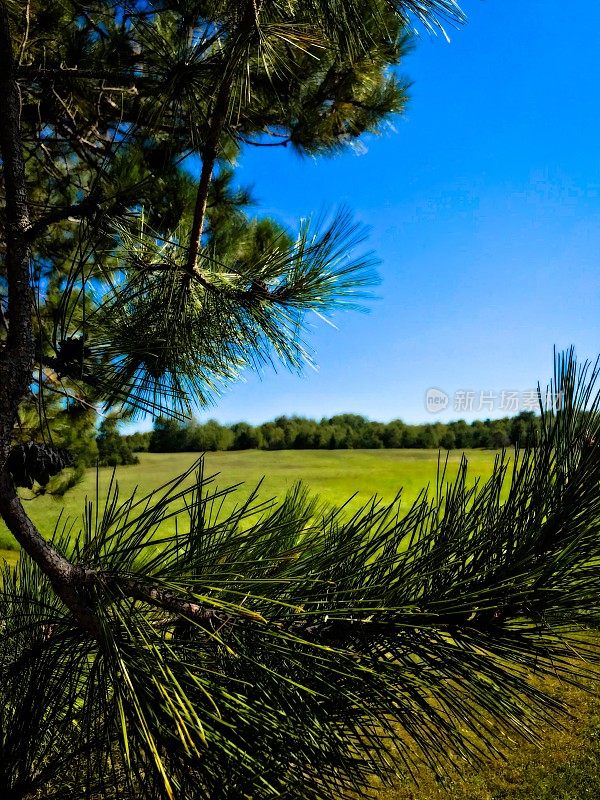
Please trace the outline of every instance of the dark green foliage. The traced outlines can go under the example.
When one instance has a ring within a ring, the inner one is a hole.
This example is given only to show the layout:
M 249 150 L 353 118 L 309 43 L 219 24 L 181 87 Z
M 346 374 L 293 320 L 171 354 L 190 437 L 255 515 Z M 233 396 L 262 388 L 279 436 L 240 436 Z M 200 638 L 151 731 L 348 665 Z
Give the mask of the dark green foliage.
M 130 465 L 139 463 L 139 459 L 134 454 L 127 439 L 119 434 L 118 427 L 118 419 L 114 414 L 103 419 L 99 427 L 98 435 L 96 439 L 98 451 L 98 462 L 100 466 L 107 466 Z
M 133 453 L 140 452 L 147 452 L 150 446 L 151 432 L 137 432 L 125 437 L 130 448 Z
M 155 422 L 149 443 L 149 450 L 153 452 L 174 452 L 183 451 L 186 439 L 184 426 L 176 420 L 167 418 L 159 417 Z
M 232 445 L 232 449 L 242 450 L 249 449 L 255 449 L 261 447 L 262 439 L 261 432 L 246 423 L 236 423 L 231 428 L 234 438 Z
M 230 449 L 233 445 L 234 439 L 234 435 L 233 431 L 221 425 L 214 420 L 210 420 L 203 425 L 193 424 L 189 425 L 186 430 L 187 441 L 186 445 L 186 449 L 193 452 L 200 452 L 226 450 Z
M 155 452 L 261 449 L 270 450 L 294 449 L 427 448 L 452 450 L 478 448 L 499 449 L 510 446 L 525 446 L 533 444 L 539 434 L 540 418 L 532 412 L 523 412 L 516 417 L 467 423 L 463 421 L 412 425 L 395 420 L 389 423 L 372 422 L 359 415 L 345 414 L 315 421 L 301 417 L 279 417 L 273 421 L 255 427 L 243 422 L 224 427 L 213 420 L 203 424 L 193 422 L 188 425 L 160 418 L 155 423 L 148 450 Z
M 21 407 L 19 424 L 14 433 L 15 446 L 31 443 L 56 449 L 68 453 L 69 466 L 50 479 L 47 485 L 43 486 L 36 482 L 33 487 L 34 493 L 45 493 L 59 496 L 78 483 L 83 476 L 85 469 L 96 465 L 98 454 L 96 443 L 96 424 L 97 416 L 94 409 L 75 403 L 64 404 L 56 393 L 51 393 L 45 397 L 39 394 L 31 396 Z

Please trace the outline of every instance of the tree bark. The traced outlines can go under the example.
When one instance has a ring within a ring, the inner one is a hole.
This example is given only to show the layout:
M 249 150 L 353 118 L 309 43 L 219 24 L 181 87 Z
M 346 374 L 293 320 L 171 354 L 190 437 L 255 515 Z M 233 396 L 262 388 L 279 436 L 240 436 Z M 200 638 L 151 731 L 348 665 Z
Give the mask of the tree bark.
M 15 79 L 9 23 L 6 5 L 2 2 L 0 8 L 0 147 L 6 194 L 6 250 L 5 259 L 8 290 L 9 312 L 9 327 L 5 347 L 0 356 L 0 469 L 3 469 L 10 449 L 12 432 L 19 405 L 31 381 L 35 352 L 32 328 L 32 293 L 29 278 L 29 248 L 26 238 L 30 225 L 22 148 L 20 140 L 19 102 L 19 90 Z

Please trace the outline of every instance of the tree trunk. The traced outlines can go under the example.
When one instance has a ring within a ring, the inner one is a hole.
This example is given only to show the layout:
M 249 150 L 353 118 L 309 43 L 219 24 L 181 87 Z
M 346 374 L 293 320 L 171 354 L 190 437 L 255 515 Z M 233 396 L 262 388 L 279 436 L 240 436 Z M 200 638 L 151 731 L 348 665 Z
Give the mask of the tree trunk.
M 0 469 L 3 469 L 10 449 L 12 432 L 16 419 L 19 405 L 31 382 L 34 359 L 34 342 L 32 328 L 32 294 L 29 278 L 29 247 L 25 237 L 30 226 L 22 149 L 20 140 L 19 93 L 13 70 L 12 45 L 6 4 L 1 2 L 0 10 L 0 148 L 6 193 L 6 249 L 5 262 L 8 290 L 8 313 L 9 327 L 5 347 L 0 356 Z
M 8 292 L 8 331 L 4 348 L 0 355 L 0 513 L 10 531 L 21 546 L 49 578 L 59 597 L 70 609 L 80 624 L 96 636 L 98 632 L 93 616 L 79 596 L 76 586 L 80 578 L 80 571 L 52 547 L 37 530 L 25 512 L 6 466 L 19 406 L 33 379 L 35 348 L 32 324 L 33 296 L 29 273 L 30 255 L 28 236 L 30 225 L 24 163 L 21 143 L 19 110 L 20 106 L 18 85 L 15 79 L 9 21 L 5 3 L 0 1 L 0 152 L 6 192 L 6 245 L 5 264 Z

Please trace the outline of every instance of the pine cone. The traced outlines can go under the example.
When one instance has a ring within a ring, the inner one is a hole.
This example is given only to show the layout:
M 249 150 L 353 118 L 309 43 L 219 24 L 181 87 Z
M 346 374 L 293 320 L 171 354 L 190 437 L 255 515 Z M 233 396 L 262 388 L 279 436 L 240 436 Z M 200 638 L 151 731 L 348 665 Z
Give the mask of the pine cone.
M 11 450 L 7 462 L 7 468 L 11 475 L 16 486 L 32 489 L 34 481 L 42 486 L 46 485 L 52 476 L 57 474 L 66 467 L 73 466 L 73 459 L 66 449 L 52 447 L 47 445 L 33 442 L 14 446 Z
M 56 371 L 59 377 L 69 377 L 75 379 L 84 379 L 84 367 L 91 355 L 91 349 L 85 345 L 85 341 L 83 336 L 65 338 L 59 342 L 56 357 Z

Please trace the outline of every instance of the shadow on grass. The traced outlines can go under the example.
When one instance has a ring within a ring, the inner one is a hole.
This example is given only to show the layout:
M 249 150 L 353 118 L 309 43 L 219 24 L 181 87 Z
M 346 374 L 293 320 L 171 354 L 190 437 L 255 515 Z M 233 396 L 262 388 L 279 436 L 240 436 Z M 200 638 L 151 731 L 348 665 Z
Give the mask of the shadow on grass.
M 592 800 L 600 797 L 600 673 L 597 680 L 587 682 L 584 689 L 576 688 L 556 679 L 539 680 L 538 684 L 565 703 L 571 715 L 561 720 L 561 727 L 557 729 L 549 726 L 540 731 L 540 740 L 537 744 L 518 740 L 504 750 L 504 759 L 499 758 L 478 769 L 465 766 L 464 770 L 451 774 L 444 785 L 440 785 L 432 774 L 424 770 L 417 774 L 418 784 L 409 778 L 400 781 L 393 787 L 375 791 L 372 797 L 378 800 Z

